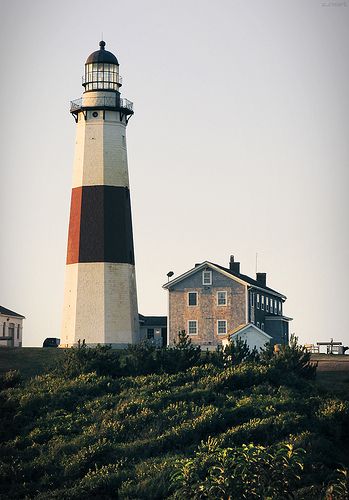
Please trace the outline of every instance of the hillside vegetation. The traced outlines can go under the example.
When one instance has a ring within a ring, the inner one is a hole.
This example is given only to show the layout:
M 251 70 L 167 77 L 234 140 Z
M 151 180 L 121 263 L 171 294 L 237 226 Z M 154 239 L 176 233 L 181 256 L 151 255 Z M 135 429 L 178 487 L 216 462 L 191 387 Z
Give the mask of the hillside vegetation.
M 22 382 L 17 371 L 2 376 L 1 409 L 0 498 L 73 499 L 166 499 L 281 499 L 285 498 L 330 499 L 345 499 L 348 495 L 349 402 L 341 398 L 326 396 L 318 391 L 313 381 L 315 370 L 309 363 L 309 357 L 295 343 L 276 356 L 268 349 L 261 356 L 249 352 L 244 345 L 233 345 L 224 353 L 215 353 L 202 358 L 183 333 L 176 348 L 157 350 L 145 346 L 131 348 L 122 353 L 103 348 L 66 350 L 55 371 Z

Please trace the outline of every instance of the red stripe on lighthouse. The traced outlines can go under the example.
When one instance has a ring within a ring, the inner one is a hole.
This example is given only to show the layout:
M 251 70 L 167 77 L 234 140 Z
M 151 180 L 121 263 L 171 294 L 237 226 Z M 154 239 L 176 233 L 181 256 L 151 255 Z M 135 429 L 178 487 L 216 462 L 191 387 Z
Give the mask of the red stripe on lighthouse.
M 79 263 L 80 230 L 81 215 L 82 195 L 82 187 L 72 188 L 70 217 L 68 237 L 67 258 L 67 264 Z

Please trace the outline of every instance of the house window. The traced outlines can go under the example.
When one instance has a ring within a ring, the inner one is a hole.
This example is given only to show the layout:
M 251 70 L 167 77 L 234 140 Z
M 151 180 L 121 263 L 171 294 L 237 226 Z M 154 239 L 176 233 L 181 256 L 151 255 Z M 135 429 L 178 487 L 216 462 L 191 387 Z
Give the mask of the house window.
M 278 306 L 278 311 L 279 315 L 282 315 L 282 305 L 281 301 L 279 301 Z
M 277 314 L 277 302 L 274 298 L 274 314 Z
M 271 297 L 270 302 L 270 312 L 273 313 L 273 300 Z
M 261 323 L 261 330 L 265 331 L 264 330 L 264 323 Z
M 8 331 L 9 335 L 13 340 L 14 338 L 14 323 L 10 323 L 9 326 Z
M 266 310 L 268 313 L 269 309 L 269 297 L 266 297 Z
M 20 326 L 18 323 L 17 328 L 17 340 L 19 340 L 20 336 Z
M 147 331 L 147 339 L 153 339 L 154 337 L 154 328 L 148 328 Z
M 227 321 L 225 320 L 217 320 L 217 331 L 218 335 L 223 335 L 227 333 Z
M 250 295 L 250 299 L 251 307 L 254 307 L 254 293 L 251 293 Z
M 202 276 L 202 281 L 203 285 L 212 285 L 212 271 L 203 271 Z
M 257 294 L 256 300 L 257 304 L 257 309 L 261 308 L 260 307 L 260 295 L 258 292 Z
M 227 292 L 225 291 L 218 291 L 217 294 L 217 304 L 218 306 L 222 306 L 227 305 Z
M 188 323 L 188 334 L 191 335 L 197 335 L 198 333 L 197 320 L 189 320 Z
M 188 305 L 191 306 L 197 306 L 197 292 L 188 292 Z
M 257 322 L 257 326 L 259 329 L 260 325 L 260 322 Z
M 262 294 L 261 299 L 261 309 L 264 310 L 265 306 L 264 300 L 264 296 Z
M 5 333 L 6 323 L 3 323 L 3 336 L 5 336 Z

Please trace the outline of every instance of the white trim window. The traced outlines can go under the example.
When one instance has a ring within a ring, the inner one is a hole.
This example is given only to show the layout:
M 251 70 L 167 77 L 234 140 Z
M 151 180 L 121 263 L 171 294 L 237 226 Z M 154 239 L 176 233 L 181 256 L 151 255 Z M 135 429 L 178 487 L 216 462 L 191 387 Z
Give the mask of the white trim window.
M 260 322 L 257 322 L 256 326 L 259 328 L 260 328 Z
M 263 294 L 261 297 L 261 309 L 264 310 L 265 306 L 265 299 Z
M 273 300 L 274 299 L 270 298 L 270 312 L 273 313 Z
M 267 295 L 266 300 L 266 311 L 269 312 L 269 298 Z
M 250 300 L 251 308 L 254 308 L 254 293 L 251 292 L 250 296 Z
M 278 314 L 281 315 L 282 315 L 282 305 L 281 301 L 279 301 L 278 306 Z
M 220 335 L 225 335 L 227 332 L 227 321 L 225 320 L 217 320 L 217 334 Z
M 190 291 L 192 292 L 188 292 L 188 306 L 197 306 L 198 304 L 198 293 L 195 291 Z
M 275 298 L 274 301 L 274 314 L 277 314 L 277 302 Z
M 264 328 L 264 323 L 261 323 L 261 330 L 265 331 L 264 330 L 265 326 Z
M 202 284 L 207 286 L 212 285 L 212 271 L 210 270 L 204 270 L 202 273 Z
M 256 295 L 256 299 L 257 309 L 260 309 L 260 295 L 258 292 Z
M 217 306 L 226 306 L 227 304 L 227 291 L 217 291 Z
M 198 329 L 197 320 L 188 320 L 188 334 L 191 335 L 197 335 L 198 333 Z

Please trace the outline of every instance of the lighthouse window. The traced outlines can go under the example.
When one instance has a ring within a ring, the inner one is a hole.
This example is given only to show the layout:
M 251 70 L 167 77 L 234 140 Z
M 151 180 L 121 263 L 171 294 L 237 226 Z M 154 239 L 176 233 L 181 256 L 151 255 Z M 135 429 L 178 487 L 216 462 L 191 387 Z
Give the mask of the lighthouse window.
M 85 70 L 85 81 L 84 83 L 86 90 L 103 89 L 110 89 L 117 90 L 118 86 L 117 84 L 119 81 L 118 73 L 118 69 L 115 64 L 103 63 L 92 63 L 86 65 Z

